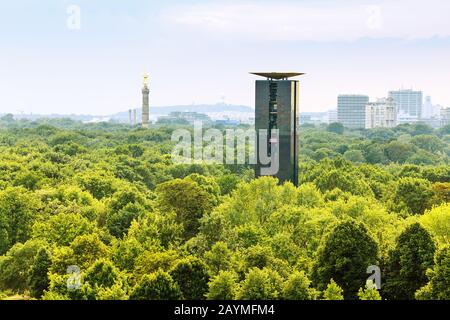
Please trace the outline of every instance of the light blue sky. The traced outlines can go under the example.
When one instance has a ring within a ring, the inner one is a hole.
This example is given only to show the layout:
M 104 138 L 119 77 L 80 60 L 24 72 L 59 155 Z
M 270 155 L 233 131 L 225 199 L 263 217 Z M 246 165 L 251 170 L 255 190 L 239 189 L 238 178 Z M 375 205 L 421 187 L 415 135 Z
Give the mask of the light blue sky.
M 450 107 L 450 1 L 444 0 L 342 0 L 338 1 L 316 0 L 282 1 L 224 1 L 64 0 L 16 0 L 0 2 L 0 112 L 108 114 L 140 106 L 141 73 L 149 71 L 151 79 L 151 106 L 224 102 L 252 106 L 254 101 L 254 78 L 248 71 L 296 71 L 308 73 L 302 79 L 301 107 L 303 111 L 324 111 L 334 107 L 338 93 L 367 93 L 373 99 L 387 95 L 388 91 L 402 87 L 420 89 L 433 98 L 433 102 Z M 78 5 L 81 11 L 81 30 L 70 30 L 67 26 L 69 5 Z

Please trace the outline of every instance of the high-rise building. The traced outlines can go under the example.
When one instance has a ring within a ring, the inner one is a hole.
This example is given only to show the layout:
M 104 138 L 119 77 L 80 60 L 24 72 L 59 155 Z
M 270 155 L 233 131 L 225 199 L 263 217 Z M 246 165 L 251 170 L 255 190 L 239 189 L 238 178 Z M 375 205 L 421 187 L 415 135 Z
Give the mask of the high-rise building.
M 149 77 L 147 73 L 144 76 L 142 92 L 143 99 L 142 114 L 142 127 L 144 127 L 145 128 L 149 126 L 149 89 L 148 85 L 149 81 Z
M 431 101 L 431 97 L 429 96 L 428 95 L 425 99 L 425 101 L 423 104 L 421 115 L 423 119 L 431 119 L 433 115 L 433 105 Z
M 368 103 L 366 106 L 366 112 L 365 110 L 366 117 L 366 121 L 365 128 L 370 129 L 379 127 L 384 128 L 392 128 L 397 126 L 397 116 L 396 105 L 392 98 L 377 99 L 379 100 L 376 102 Z
M 258 177 L 264 175 L 261 170 L 267 166 L 262 164 L 260 157 L 260 146 L 266 144 L 268 156 L 272 156 L 272 152 L 278 152 L 279 165 L 278 172 L 274 175 L 282 182 L 290 181 L 298 186 L 298 168 L 299 142 L 298 138 L 299 118 L 299 82 L 295 80 L 288 80 L 289 78 L 301 75 L 304 73 L 251 73 L 253 74 L 267 78 L 267 80 L 256 80 L 256 87 L 255 114 L 255 127 L 257 135 L 256 151 L 257 157 L 257 163 L 255 167 L 255 175 Z M 260 141 L 259 130 L 267 130 L 268 134 L 267 141 Z M 279 135 L 278 140 L 272 138 L 272 131 L 278 129 Z
M 403 119 L 409 119 L 409 121 L 412 121 L 420 119 L 422 110 L 423 102 L 423 94 L 421 91 L 405 90 L 402 90 L 395 91 L 389 91 L 389 97 L 393 99 L 397 106 L 397 110 L 399 118 Z
M 365 117 L 366 106 L 369 101 L 369 97 L 365 95 L 338 95 L 338 122 L 348 128 L 355 129 L 365 129 L 366 115 Z
M 441 106 L 433 104 L 430 96 L 427 96 L 423 105 L 421 116 L 422 119 L 439 119 Z

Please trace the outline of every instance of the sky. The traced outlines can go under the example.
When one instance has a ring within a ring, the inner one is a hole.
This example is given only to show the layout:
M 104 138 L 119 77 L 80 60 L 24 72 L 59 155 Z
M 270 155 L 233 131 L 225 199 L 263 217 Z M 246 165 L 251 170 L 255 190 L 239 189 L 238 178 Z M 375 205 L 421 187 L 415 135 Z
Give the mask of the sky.
M 224 0 L 220 1 L 166 0 L 45 0 L 5 0 L 0 2 L 0 113 L 69 114 L 88 114 L 105 115 L 140 107 L 142 78 L 144 71 L 150 74 L 150 106 L 158 106 L 225 103 L 254 106 L 254 77 L 248 73 L 254 71 L 294 71 L 307 73 L 301 77 L 300 111 L 325 111 L 335 108 L 338 94 L 368 94 L 372 100 L 386 96 L 388 91 L 403 88 L 418 89 L 431 96 L 434 103 L 450 107 L 450 1 L 446 0 L 318 0 L 276 1 Z

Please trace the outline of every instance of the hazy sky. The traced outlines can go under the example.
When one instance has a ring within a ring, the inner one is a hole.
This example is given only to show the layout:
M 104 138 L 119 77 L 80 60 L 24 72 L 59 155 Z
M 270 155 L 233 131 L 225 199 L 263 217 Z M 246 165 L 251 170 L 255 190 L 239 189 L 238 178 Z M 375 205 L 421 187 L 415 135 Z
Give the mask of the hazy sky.
M 298 71 L 307 73 L 301 80 L 301 107 L 303 111 L 324 111 L 335 107 L 338 93 L 366 93 L 373 99 L 387 95 L 387 91 L 402 87 L 420 89 L 433 98 L 433 102 L 450 107 L 450 0 L 364 0 L 229 1 L 74 0 L 70 1 L 58 0 L 5 0 L 0 2 L 0 112 L 109 114 L 140 106 L 141 73 L 149 71 L 151 84 L 151 106 L 224 102 L 254 106 L 254 77 L 247 73 L 251 71 Z M 77 15 L 71 4 L 79 7 L 81 29 L 77 29 Z

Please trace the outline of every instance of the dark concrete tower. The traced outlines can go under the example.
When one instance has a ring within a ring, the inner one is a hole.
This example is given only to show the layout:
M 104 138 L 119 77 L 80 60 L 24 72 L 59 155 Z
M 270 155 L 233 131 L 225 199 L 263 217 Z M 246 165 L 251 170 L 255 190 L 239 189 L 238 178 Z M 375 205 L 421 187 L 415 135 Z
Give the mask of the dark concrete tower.
M 149 127 L 149 85 L 148 87 L 149 78 L 148 74 L 145 74 L 144 76 L 142 92 L 143 99 L 142 112 L 142 127 L 147 128 Z
M 298 138 L 299 118 L 299 82 L 296 80 L 287 80 L 291 77 L 303 75 L 303 73 L 261 73 L 251 73 L 266 78 L 266 80 L 256 80 L 256 87 L 255 112 L 255 127 L 257 134 L 257 163 L 255 167 L 255 175 L 258 177 L 264 175 L 260 169 L 267 167 L 261 164 L 260 154 L 260 150 L 262 143 L 267 143 L 267 153 L 269 157 L 274 150 L 278 150 L 279 167 L 277 173 L 272 175 L 279 179 L 280 183 L 289 181 L 298 186 L 298 166 L 299 144 Z M 260 141 L 259 133 L 261 129 L 268 131 L 267 141 Z M 278 140 L 271 138 L 271 132 L 278 128 L 279 136 Z

